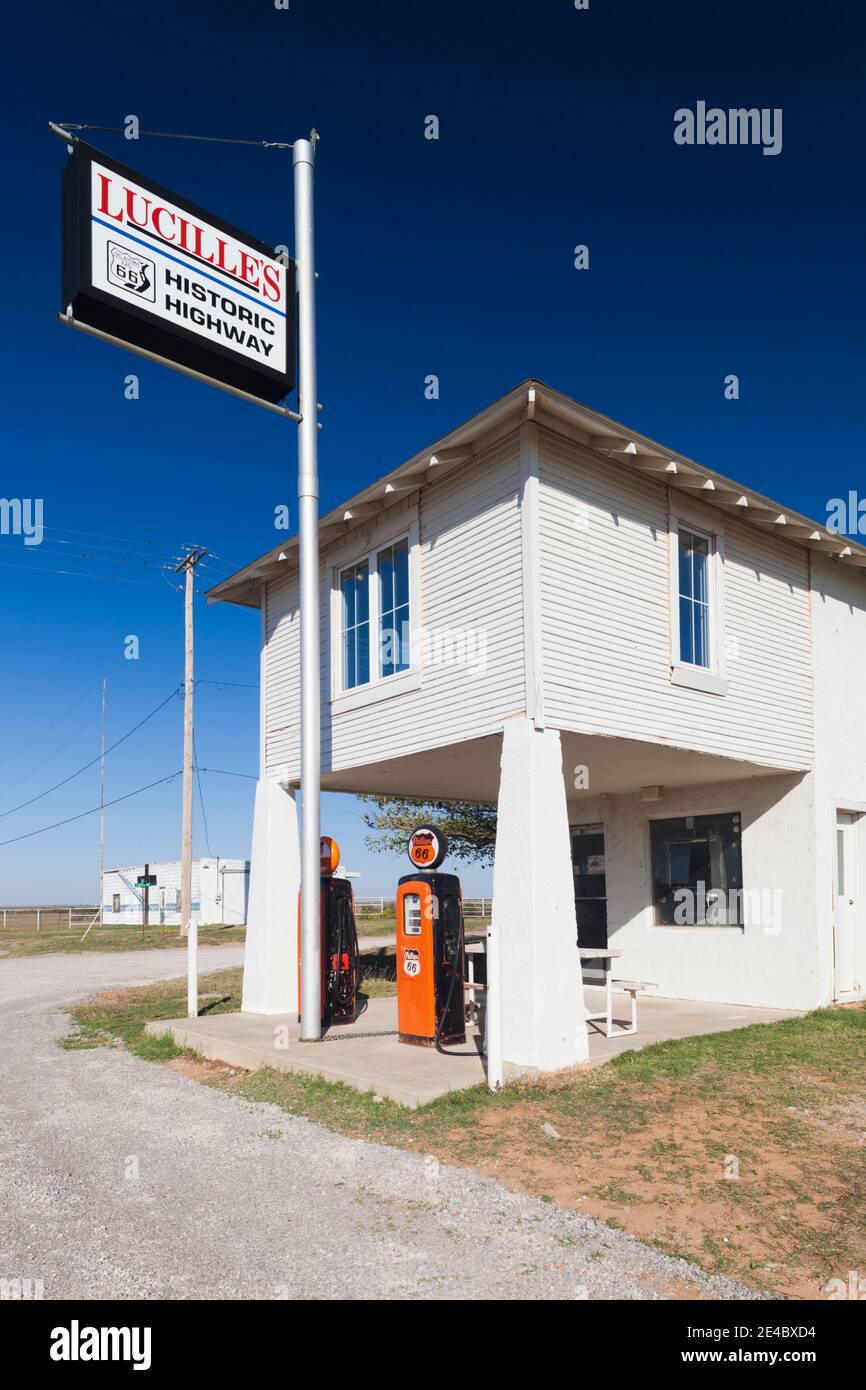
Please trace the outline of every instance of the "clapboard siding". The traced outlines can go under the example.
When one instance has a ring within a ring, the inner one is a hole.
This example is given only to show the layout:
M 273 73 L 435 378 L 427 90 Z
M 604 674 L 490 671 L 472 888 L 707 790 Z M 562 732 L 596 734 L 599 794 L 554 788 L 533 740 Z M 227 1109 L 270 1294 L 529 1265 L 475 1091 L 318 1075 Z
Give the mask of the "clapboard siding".
M 554 727 L 669 742 L 703 751 L 787 766 L 811 764 L 813 754 L 813 717 L 808 554 L 721 513 L 725 550 L 725 626 L 727 695 L 721 696 L 673 685 L 670 679 L 670 594 L 667 490 L 663 482 L 630 474 L 619 465 L 596 459 L 558 434 L 545 430 L 540 435 L 539 495 L 540 567 L 546 718 Z
M 498 730 L 505 716 L 525 706 L 525 696 L 518 440 L 516 434 L 418 493 L 417 504 L 420 544 L 421 623 L 428 632 L 451 632 L 472 627 L 486 637 L 486 669 L 476 674 L 457 664 L 427 665 L 423 671 L 421 688 L 331 716 L 329 643 L 322 641 L 322 767 L 336 770 L 472 738 Z M 299 765 L 299 633 L 297 573 L 266 585 L 266 763 L 269 769 L 286 768 L 293 777 Z M 329 622 L 330 550 L 322 551 L 321 612 L 323 639 Z M 416 515 L 413 499 L 398 504 L 388 515 Z

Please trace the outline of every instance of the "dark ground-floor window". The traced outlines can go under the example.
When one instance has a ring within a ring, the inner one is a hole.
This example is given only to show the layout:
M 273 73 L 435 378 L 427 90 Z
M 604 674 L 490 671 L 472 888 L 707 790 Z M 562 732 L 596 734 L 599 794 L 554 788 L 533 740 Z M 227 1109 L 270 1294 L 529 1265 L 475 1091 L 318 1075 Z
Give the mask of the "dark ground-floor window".
M 743 925 L 742 890 L 741 819 L 739 812 L 651 820 L 653 895 L 656 923 L 664 925 Z

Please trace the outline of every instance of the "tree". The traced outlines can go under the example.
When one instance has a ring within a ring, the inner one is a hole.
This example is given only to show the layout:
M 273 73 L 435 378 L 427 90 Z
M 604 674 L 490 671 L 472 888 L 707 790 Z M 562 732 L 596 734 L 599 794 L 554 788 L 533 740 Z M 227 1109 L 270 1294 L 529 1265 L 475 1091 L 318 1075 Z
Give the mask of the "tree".
M 493 862 L 496 831 L 496 808 L 465 802 L 449 802 L 364 794 L 357 798 L 372 809 L 364 813 L 364 822 L 373 833 L 366 837 L 366 846 L 376 852 L 403 851 L 413 829 L 420 824 L 429 824 L 446 835 L 449 842 L 449 854 L 461 860 L 489 865 Z

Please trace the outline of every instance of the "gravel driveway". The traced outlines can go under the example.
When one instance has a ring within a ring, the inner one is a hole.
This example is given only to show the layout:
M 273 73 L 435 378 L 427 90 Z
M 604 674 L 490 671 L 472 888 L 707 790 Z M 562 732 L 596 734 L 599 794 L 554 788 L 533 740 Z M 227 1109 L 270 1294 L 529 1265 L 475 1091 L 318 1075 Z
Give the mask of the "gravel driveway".
M 65 1052 L 56 1043 L 68 1030 L 62 1007 L 98 989 L 168 978 L 185 972 L 184 951 L 164 950 L 118 954 L 38 956 L 0 962 L 0 1279 L 42 1279 L 46 1299 L 262 1299 L 297 1298 L 414 1299 L 735 1298 L 755 1296 L 729 1281 L 704 1275 L 625 1236 L 551 1204 L 511 1193 L 492 1180 L 394 1149 L 345 1138 L 270 1106 L 245 1102 L 113 1048 Z M 241 963 L 242 945 L 202 949 L 202 971 Z

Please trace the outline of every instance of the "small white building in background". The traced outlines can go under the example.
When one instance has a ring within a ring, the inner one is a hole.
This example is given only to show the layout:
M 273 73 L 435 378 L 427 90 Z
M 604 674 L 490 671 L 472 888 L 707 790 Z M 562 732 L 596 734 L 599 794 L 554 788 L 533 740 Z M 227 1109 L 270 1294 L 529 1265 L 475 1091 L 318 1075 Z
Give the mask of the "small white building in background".
M 194 920 L 199 924 L 242 925 L 246 923 L 250 865 L 248 860 L 210 857 L 192 860 L 192 911 Z M 142 925 L 144 889 L 136 887 L 136 880 L 144 875 L 144 863 L 105 870 L 103 877 L 102 903 L 105 923 L 112 925 Z M 181 860 L 150 862 L 148 872 L 158 880 L 149 893 L 149 925 L 180 925 L 181 879 Z

